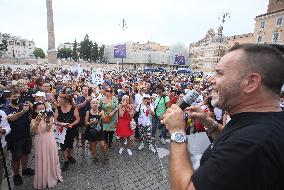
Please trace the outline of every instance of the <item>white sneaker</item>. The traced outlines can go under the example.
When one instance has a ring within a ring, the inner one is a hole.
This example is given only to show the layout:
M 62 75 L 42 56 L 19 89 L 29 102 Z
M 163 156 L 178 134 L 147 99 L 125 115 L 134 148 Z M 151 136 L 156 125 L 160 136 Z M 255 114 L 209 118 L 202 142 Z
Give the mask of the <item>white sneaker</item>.
M 124 149 L 122 146 L 119 150 L 119 154 L 123 154 L 122 153 Z
M 131 155 L 132 157 L 132 151 L 129 149 L 127 149 L 127 151 L 130 157 Z
M 162 139 L 160 140 L 163 145 L 167 144 L 166 143 L 165 139 L 164 138 L 160 138 Z
M 154 153 L 156 153 L 156 150 L 152 144 L 149 144 L 149 150 L 153 152 Z
M 138 150 L 142 150 L 144 147 L 144 143 L 142 142 L 138 148 Z

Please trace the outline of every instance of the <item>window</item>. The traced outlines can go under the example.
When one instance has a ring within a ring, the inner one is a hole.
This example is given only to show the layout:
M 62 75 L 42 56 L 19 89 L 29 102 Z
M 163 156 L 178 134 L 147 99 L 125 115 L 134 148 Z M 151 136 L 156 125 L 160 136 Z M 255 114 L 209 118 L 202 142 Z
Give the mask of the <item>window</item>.
M 264 29 L 265 25 L 265 21 L 261 21 L 260 25 L 260 29 Z
M 263 35 L 258 35 L 257 42 L 258 43 L 262 43 L 263 41 Z
M 277 19 L 276 26 L 279 26 L 277 27 L 282 26 L 283 22 L 283 17 L 281 17 Z
M 275 43 L 279 41 L 280 39 L 280 33 L 278 32 L 274 32 L 273 34 L 272 41 Z

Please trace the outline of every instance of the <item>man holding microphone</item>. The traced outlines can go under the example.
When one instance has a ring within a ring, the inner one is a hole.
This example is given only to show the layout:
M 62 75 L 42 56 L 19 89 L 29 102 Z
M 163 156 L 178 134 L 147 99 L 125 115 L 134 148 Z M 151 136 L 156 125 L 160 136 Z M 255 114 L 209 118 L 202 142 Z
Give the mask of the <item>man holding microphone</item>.
M 182 110 L 179 106 L 175 105 L 168 109 L 161 122 L 165 124 L 171 135 L 170 168 L 171 189 L 174 190 L 204 190 L 235 190 L 255 189 L 259 190 L 270 189 L 276 190 L 284 189 L 284 118 L 284 114 L 279 105 L 279 98 L 281 87 L 284 82 L 284 61 L 283 54 L 279 50 L 268 45 L 245 44 L 234 46 L 220 61 L 216 67 L 216 74 L 210 80 L 214 91 L 216 91 L 212 98 L 212 104 L 219 107 L 228 112 L 232 120 L 224 127 L 205 114 L 199 106 L 193 106 L 185 109 L 191 117 L 200 121 L 205 127 L 208 133 L 214 140 L 204 153 L 201 159 L 199 170 L 193 171 L 192 164 L 190 160 L 185 130 L 184 114 Z

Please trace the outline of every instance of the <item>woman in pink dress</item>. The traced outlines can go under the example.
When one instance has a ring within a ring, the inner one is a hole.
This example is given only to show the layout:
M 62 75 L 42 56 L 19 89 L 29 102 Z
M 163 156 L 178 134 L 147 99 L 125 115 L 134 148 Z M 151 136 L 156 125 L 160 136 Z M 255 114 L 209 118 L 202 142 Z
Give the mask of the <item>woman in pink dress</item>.
M 132 153 L 130 149 L 131 145 L 130 142 L 130 138 L 133 134 L 134 132 L 131 130 L 130 125 L 131 122 L 134 114 L 134 106 L 131 104 L 130 103 L 129 96 L 125 95 L 122 98 L 121 104 L 119 106 L 119 112 L 118 125 L 116 131 L 118 137 L 120 137 L 121 148 L 119 150 L 119 154 L 121 154 L 123 152 L 124 148 L 125 137 L 127 140 L 127 146 L 126 144 L 128 154 L 129 154 L 131 157 Z
M 58 181 L 63 182 L 63 179 L 61 175 L 58 153 L 56 142 L 53 134 L 51 130 L 51 126 L 53 125 L 53 121 L 52 112 L 46 110 L 45 106 L 43 102 L 36 102 L 33 107 L 34 112 L 32 115 L 31 126 L 32 132 L 36 133 L 35 138 L 35 173 L 33 183 L 35 189 L 41 189 L 54 187 Z

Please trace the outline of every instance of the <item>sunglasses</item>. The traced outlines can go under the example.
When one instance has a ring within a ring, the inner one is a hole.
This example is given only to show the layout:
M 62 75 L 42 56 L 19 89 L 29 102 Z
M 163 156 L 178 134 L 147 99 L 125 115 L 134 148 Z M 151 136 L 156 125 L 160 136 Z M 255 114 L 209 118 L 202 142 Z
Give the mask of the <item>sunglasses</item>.
M 34 105 L 40 105 L 45 103 L 41 101 L 40 101 L 36 102 L 34 102 Z
M 106 90 L 106 92 L 112 92 L 112 90 Z

